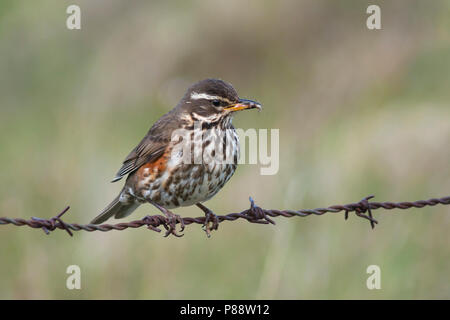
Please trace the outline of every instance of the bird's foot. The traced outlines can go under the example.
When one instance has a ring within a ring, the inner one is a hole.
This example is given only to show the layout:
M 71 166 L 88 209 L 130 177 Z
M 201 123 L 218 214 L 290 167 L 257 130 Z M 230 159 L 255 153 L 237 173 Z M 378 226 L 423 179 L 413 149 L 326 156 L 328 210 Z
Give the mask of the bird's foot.
M 155 206 L 166 216 L 167 220 L 163 225 L 166 230 L 164 237 L 168 237 L 171 234 L 177 237 L 181 237 L 185 234 L 181 234 L 177 233 L 176 228 L 177 223 L 180 223 L 181 227 L 179 232 L 183 232 L 185 228 L 184 220 L 182 219 L 180 215 L 175 214 L 167 209 L 155 203 L 151 203 Z
M 214 213 L 211 211 L 207 211 L 209 212 L 205 213 L 205 222 L 202 228 L 204 228 L 203 229 L 207 235 L 208 239 L 211 235 L 211 231 L 214 230 L 218 230 L 219 222 L 218 216 Z
M 179 223 L 181 224 L 180 232 L 183 232 L 185 228 L 184 220 L 182 219 L 180 215 L 175 214 L 168 210 L 165 214 L 168 220 L 168 223 L 163 225 L 167 230 L 164 236 L 166 237 L 172 234 L 177 237 L 181 237 L 185 234 L 180 234 L 176 232 L 176 224 Z
M 218 230 L 218 227 L 220 222 L 218 216 L 212 211 L 211 210 L 200 203 L 197 203 L 197 205 L 205 214 L 205 221 L 202 228 L 205 232 L 208 238 L 211 236 L 211 231 L 214 230 Z

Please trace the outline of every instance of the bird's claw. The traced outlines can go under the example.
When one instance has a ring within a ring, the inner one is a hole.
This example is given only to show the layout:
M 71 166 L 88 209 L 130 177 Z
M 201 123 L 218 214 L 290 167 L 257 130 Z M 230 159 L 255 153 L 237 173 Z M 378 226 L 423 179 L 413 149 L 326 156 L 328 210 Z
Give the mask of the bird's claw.
M 156 203 L 150 202 L 159 209 L 166 217 L 165 221 L 163 223 L 164 228 L 167 230 L 164 236 L 164 237 L 168 237 L 171 234 L 177 237 L 181 237 L 185 234 L 178 234 L 176 231 L 176 224 L 179 222 L 181 225 L 180 232 L 183 232 L 185 228 L 185 224 L 183 219 L 178 215 L 173 213 L 167 209 L 161 206 Z
M 219 222 L 218 216 L 210 210 L 208 209 L 205 213 L 205 221 L 202 228 L 206 233 L 208 238 L 211 236 L 211 231 L 214 230 L 218 230 Z
M 183 220 L 180 216 L 180 215 L 175 214 L 167 210 L 167 212 L 165 212 L 167 223 L 163 224 L 166 230 L 164 237 L 168 237 L 171 234 L 177 237 L 181 237 L 185 235 L 177 233 L 176 228 L 176 224 L 179 222 L 181 225 L 180 232 L 183 232 L 185 228 L 185 225 Z
M 211 236 L 211 231 L 214 230 L 218 230 L 219 223 L 220 223 L 219 217 L 212 211 L 201 203 L 197 203 L 196 205 L 204 212 L 205 216 L 205 218 L 202 229 L 205 231 L 208 238 Z

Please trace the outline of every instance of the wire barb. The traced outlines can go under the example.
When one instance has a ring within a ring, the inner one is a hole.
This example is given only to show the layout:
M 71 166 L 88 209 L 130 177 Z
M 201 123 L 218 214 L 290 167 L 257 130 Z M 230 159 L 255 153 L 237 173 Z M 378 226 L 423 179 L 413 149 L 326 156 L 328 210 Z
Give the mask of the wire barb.
M 265 211 L 261 208 L 255 205 L 255 203 L 251 196 L 250 198 L 249 196 L 249 200 L 251 204 L 251 205 L 250 209 L 246 211 L 246 213 L 250 218 L 248 221 L 252 223 L 271 224 L 275 225 L 276 224 L 273 220 L 268 217 Z
M 35 217 L 30 218 L 34 221 L 37 221 L 46 224 L 42 226 L 43 231 L 48 235 L 50 234 L 50 231 L 52 231 L 56 229 L 56 222 L 59 222 L 59 224 L 64 230 L 65 229 L 72 238 L 73 234 L 66 224 L 61 218 L 70 208 L 70 206 L 68 206 L 56 216 L 48 220 L 43 219 Z
M 268 224 L 276 224 L 271 218 L 280 216 L 288 218 L 293 217 L 306 217 L 312 215 L 322 215 L 326 213 L 338 213 L 344 211 L 344 216 L 347 220 L 350 212 L 354 212 L 357 216 L 368 220 L 373 230 L 378 221 L 373 218 L 372 211 L 378 209 L 383 209 L 387 210 L 398 209 L 422 208 L 426 206 L 445 205 L 450 205 L 450 197 L 434 198 L 427 200 L 421 200 L 413 202 L 368 202 L 375 197 L 371 195 L 358 202 L 345 205 L 336 205 L 324 208 L 293 210 L 267 210 L 255 205 L 254 201 L 250 196 L 250 208 L 238 213 L 230 213 L 226 215 L 217 216 L 217 222 L 220 223 L 224 221 L 234 221 L 240 219 L 244 219 L 251 223 Z M 12 218 L 0 217 L 0 225 L 29 226 L 27 227 L 43 229 L 46 234 L 57 229 L 65 230 L 71 236 L 73 236 L 73 231 L 85 231 L 89 232 L 98 231 L 106 232 L 114 230 L 121 231 L 130 228 L 138 228 L 145 226 L 150 230 L 157 232 L 161 232 L 161 226 L 166 229 L 165 236 L 174 235 L 179 236 L 175 231 L 175 226 L 179 223 L 183 232 L 184 226 L 192 224 L 197 224 L 204 225 L 207 218 L 203 217 L 194 218 L 190 217 L 183 218 L 177 217 L 170 217 L 159 215 L 147 216 L 142 219 L 113 225 L 109 224 L 96 225 L 92 224 L 70 224 L 63 221 L 62 217 L 71 207 L 67 207 L 56 216 L 50 219 L 45 219 L 33 217 L 29 220 L 18 218 Z

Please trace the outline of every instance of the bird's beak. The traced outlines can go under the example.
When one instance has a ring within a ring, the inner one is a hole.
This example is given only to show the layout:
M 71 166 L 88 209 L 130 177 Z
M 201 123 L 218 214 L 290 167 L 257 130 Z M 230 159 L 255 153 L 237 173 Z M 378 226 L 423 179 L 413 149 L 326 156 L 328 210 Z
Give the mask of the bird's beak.
M 231 105 L 224 108 L 226 110 L 232 112 L 248 109 L 250 109 L 257 108 L 260 112 L 262 108 L 261 104 L 255 101 L 246 99 L 240 99 L 238 103 L 234 104 Z

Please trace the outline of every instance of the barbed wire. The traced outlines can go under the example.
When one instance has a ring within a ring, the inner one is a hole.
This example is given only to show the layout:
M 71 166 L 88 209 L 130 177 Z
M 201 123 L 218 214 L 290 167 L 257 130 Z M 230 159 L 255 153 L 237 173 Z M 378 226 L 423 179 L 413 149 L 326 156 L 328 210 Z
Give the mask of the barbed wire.
M 231 213 L 224 215 L 218 215 L 217 219 L 219 223 L 225 221 L 234 221 L 240 219 L 244 219 L 251 223 L 266 224 L 276 224 L 271 218 L 280 216 L 288 218 L 295 217 L 306 217 L 312 215 L 322 215 L 326 213 L 333 213 L 344 212 L 346 221 L 350 212 L 354 212 L 357 216 L 369 220 L 372 230 L 378 222 L 372 215 L 372 211 L 380 208 L 388 210 L 395 209 L 399 209 L 422 208 L 426 206 L 445 205 L 450 205 L 450 197 L 436 198 L 411 202 L 373 202 L 369 201 L 375 196 L 368 196 L 357 202 L 344 205 L 335 205 L 324 208 L 293 210 L 289 210 L 263 209 L 255 205 L 255 202 L 250 197 L 250 208 L 238 213 Z M 106 232 L 114 230 L 121 231 L 130 228 L 139 228 L 145 226 L 151 231 L 161 232 L 161 226 L 166 229 L 165 237 L 171 234 L 177 236 L 182 236 L 175 232 L 176 224 L 180 223 L 183 231 L 185 225 L 196 224 L 202 224 L 209 237 L 211 230 L 217 230 L 218 224 L 214 225 L 211 229 L 208 225 L 209 221 L 204 216 L 195 218 L 189 217 L 182 218 L 178 220 L 166 218 L 166 216 L 158 215 L 147 216 L 140 220 L 115 224 L 100 224 L 102 225 L 69 223 L 64 222 L 61 217 L 71 208 L 67 206 L 63 211 L 56 216 L 50 219 L 44 219 L 33 217 L 29 220 L 18 218 L 12 218 L 0 217 L 0 225 L 6 225 L 11 224 L 15 226 L 25 226 L 43 229 L 46 234 L 57 229 L 65 230 L 70 236 L 74 236 L 72 231 L 89 231 L 87 232 L 99 231 Z

